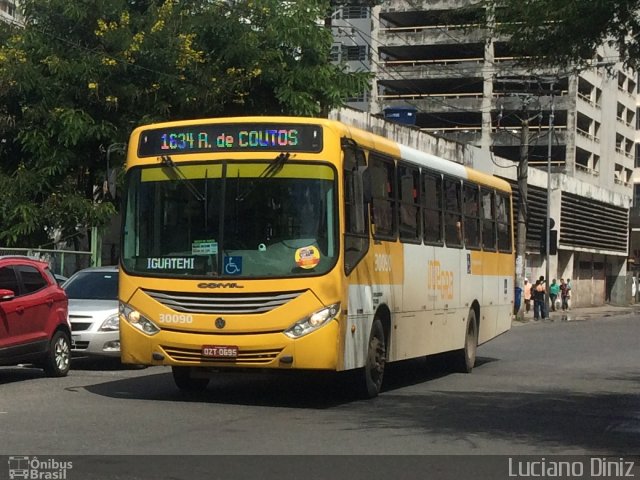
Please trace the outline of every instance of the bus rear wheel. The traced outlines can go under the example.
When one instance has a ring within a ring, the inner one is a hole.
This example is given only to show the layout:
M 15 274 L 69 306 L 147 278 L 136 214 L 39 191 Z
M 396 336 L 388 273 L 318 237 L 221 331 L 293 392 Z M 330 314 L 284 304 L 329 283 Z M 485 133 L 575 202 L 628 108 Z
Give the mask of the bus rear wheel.
M 383 325 L 379 318 L 375 318 L 373 322 L 368 342 L 367 355 L 363 372 L 362 393 L 365 398 L 374 398 L 379 394 L 382 385 L 386 360 L 386 340 Z
M 469 312 L 466 323 L 464 347 L 453 354 L 454 366 L 456 371 L 462 373 L 471 373 L 475 365 L 478 342 L 478 328 L 475 310 L 472 308 Z
M 172 372 L 175 384 L 180 390 L 193 392 L 204 391 L 208 385 L 210 379 L 206 378 L 194 378 L 192 375 L 192 367 L 172 366 Z

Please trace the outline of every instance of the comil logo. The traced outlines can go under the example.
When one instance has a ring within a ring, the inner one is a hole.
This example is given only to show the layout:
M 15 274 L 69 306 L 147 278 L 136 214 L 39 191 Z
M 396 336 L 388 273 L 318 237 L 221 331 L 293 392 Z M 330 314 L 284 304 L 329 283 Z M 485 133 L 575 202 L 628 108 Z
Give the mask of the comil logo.
M 10 456 L 8 460 L 9 476 L 10 480 L 17 479 L 48 480 L 68 480 L 67 471 L 72 469 L 72 462 L 68 461 L 60 461 L 52 458 L 40 459 L 38 457 L 20 456 Z

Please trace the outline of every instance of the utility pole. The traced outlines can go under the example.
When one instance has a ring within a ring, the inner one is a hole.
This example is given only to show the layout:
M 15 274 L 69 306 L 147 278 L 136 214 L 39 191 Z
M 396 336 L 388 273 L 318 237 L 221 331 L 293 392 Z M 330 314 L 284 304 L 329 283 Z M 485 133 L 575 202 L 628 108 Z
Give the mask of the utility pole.
M 522 121 L 521 127 L 521 136 L 520 159 L 517 169 L 518 191 L 519 191 L 518 204 L 517 234 L 516 245 L 516 288 L 521 288 L 521 300 L 517 315 L 518 318 L 522 317 L 524 305 L 524 289 L 526 246 L 527 219 L 528 171 L 529 139 L 529 119 L 525 116 Z
M 553 137 L 554 115 L 554 107 L 553 84 L 551 82 L 551 108 L 549 118 L 548 150 L 547 165 L 547 196 L 546 200 L 545 243 L 546 247 L 545 252 L 545 265 L 546 263 L 545 276 L 546 283 L 545 290 L 545 305 L 548 311 L 550 307 L 549 300 L 550 300 L 549 289 L 551 284 L 550 279 L 550 246 L 551 224 L 550 213 L 551 191 L 551 162 Z

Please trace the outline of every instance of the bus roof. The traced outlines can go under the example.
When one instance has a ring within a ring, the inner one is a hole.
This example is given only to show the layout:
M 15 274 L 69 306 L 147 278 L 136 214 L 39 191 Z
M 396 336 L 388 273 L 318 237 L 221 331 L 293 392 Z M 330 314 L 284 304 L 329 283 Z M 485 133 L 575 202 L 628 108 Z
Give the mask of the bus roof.
M 427 167 L 442 173 L 470 180 L 482 185 L 510 192 L 511 188 L 510 184 L 506 181 L 489 174 L 479 171 L 461 164 L 402 144 L 370 132 L 335 121 L 339 129 L 343 130 L 343 135 L 352 139 L 364 147 L 402 159 L 422 167 Z

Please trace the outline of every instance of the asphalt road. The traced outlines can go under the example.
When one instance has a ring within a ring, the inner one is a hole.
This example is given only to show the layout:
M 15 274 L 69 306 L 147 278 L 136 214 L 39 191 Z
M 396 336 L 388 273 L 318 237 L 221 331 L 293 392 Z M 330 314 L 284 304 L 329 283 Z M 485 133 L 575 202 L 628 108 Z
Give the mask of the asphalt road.
M 389 366 L 383 393 L 372 401 L 357 400 L 350 392 L 348 375 L 222 374 L 205 393 L 186 395 L 175 389 L 169 368 L 125 369 L 112 364 L 75 359 L 69 377 L 51 380 L 32 368 L 0 367 L 0 455 L 88 455 L 295 454 L 418 454 L 550 455 L 557 454 L 615 455 L 640 454 L 640 315 L 627 315 L 584 321 L 517 324 L 506 334 L 479 348 L 479 362 L 472 375 L 450 373 L 443 358 L 422 359 Z

